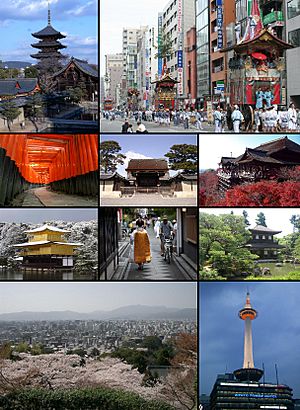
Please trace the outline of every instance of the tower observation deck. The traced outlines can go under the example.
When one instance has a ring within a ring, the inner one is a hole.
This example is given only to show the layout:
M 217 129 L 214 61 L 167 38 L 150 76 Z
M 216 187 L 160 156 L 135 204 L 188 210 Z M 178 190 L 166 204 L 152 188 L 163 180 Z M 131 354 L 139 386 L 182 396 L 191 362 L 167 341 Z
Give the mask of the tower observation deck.
M 240 318 L 245 321 L 244 342 L 244 356 L 243 367 L 235 371 L 234 374 L 237 379 L 241 381 L 259 381 L 263 374 L 263 370 L 255 368 L 253 356 L 252 328 L 252 320 L 256 319 L 257 315 L 257 311 L 251 306 L 249 292 L 247 292 L 246 301 L 245 307 L 241 309 L 238 314 Z

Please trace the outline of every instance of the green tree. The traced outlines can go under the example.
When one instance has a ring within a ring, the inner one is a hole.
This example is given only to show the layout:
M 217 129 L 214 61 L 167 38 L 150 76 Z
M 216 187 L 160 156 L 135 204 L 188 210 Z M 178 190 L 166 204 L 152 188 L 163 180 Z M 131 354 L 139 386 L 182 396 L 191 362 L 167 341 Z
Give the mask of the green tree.
M 265 214 L 262 212 L 261 212 L 257 214 L 257 217 L 255 221 L 258 225 L 263 225 L 261 226 L 267 227 Z
M 111 173 L 116 171 L 118 163 L 120 165 L 124 164 L 124 160 L 126 156 L 120 153 L 121 149 L 121 148 L 118 142 L 114 141 L 104 141 L 100 143 L 100 170 L 105 173 Z
M 153 351 L 157 350 L 162 347 L 162 342 L 160 338 L 156 336 L 146 336 L 143 341 L 141 345 L 151 351 Z
M 44 114 L 45 105 L 41 95 L 36 93 L 28 101 L 26 108 L 26 113 L 30 120 L 31 120 L 35 127 L 36 131 L 38 131 L 37 121 L 41 118 Z
M 226 278 L 240 276 L 246 274 L 251 274 L 254 261 L 259 257 L 252 254 L 245 246 L 252 236 L 246 228 L 243 216 L 238 216 L 229 214 L 219 215 L 214 215 L 201 213 L 199 222 L 200 230 L 200 267 L 210 266 L 213 271 L 217 271 L 219 275 Z
M 24 71 L 25 78 L 37 78 L 38 76 L 38 71 L 36 67 L 32 66 L 28 67 L 26 67 Z
M 292 218 L 291 216 L 290 221 L 293 226 L 293 232 L 299 232 L 300 230 L 300 215 L 292 215 Z
M 72 88 L 74 87 L 67 87 L 67 90 L 66 90 L 71 103 L 73 103 L 77 104 L 83 100 L 86 94 L 86 92 L 84 88 L 78 87 Z
M 28 343 L 26 342 L 21 342 L 15 347 L 15 351 L 19 353 L 25 353 L 30 351 L 30 347 Z
M 190 173 L 193 174 L 197 172 L 197 163 L 198 157 L 197 146 L 192 144 L 178 144 L 172 146 L 167 154 L 165 154 L 169 161 L 170 168 L 173 170 L 182 170 L 186 173 Z
M 174 50 L 173 49 L 170 33 L 166 33 L 166 32 L 167 31 L 163 30 L 161 36 L 157 38 L 159 39 L 158 40 L 157 52 L 154 58 L 163 59 L 164 65 L 166 62 L 168 57 L 170 57 Z
M 0 114 L 2 118 L 6 120 L 7 122 L 8 129 L 11 130 L 11 125 L 15 119 L 19 116 L 21 112 L 20 110 L 13 101 L 5 101 L 5 102 L 1 104 L 1 109 L 2 109 Z
M 243 214 L 245 225 L 248 226 L 250 225 L 250 223 L 248 219 L 248 214 L 246 210 L 243 210 Z

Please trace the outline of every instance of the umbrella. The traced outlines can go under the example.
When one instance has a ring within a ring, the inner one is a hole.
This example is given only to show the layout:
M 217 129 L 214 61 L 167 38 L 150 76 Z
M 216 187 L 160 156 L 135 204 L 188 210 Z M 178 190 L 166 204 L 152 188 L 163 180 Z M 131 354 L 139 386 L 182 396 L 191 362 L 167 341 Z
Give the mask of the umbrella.
M 252 53 L 252 57 L 258 60 L 266 60 L 267 58 L 267 56 L 265 54 L 256 52 L 254 53 Z

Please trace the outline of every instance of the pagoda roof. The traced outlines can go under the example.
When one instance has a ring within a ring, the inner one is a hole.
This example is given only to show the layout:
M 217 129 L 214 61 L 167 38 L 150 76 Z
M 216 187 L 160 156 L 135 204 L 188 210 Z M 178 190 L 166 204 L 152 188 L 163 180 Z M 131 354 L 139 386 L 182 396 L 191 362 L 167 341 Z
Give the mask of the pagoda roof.
M 61 69 L 52 76 L 55 77 L 63 73 L 73 64 L 81 71 L 89 75 L 98 79 L 98 71 L 90 64 L 86 61 L 84 60 L 76 59 L 75 57 L 71 57 L 70 61 Z
M 61 48 L 59 49 L 68 47 L 62 44 L 58 41 L 57 40 L 53 40 L 51 41 L 40 41 L 37 43 L 31 44 L 31 46 L 35 48 L 52 47 Z
M 42 232 L 47 230 L 55 232 L 65 233 L 69 233 L 72 232 L 68 230 L 64 230 L 56 227 L 51 226 L 47 224 L 44 224 L 43 226 L 33 229 L 34 230 L 25 231 L 25 233 L 37 233 Z
M 80 243 L 72 243 L 53 241 L 37 241 L 33 242 L 29 242 L 20 244 L 12 245 L 15 247 L 21 247 L 36 246 L 40 246 L 50 244 L 56 244 L 70 246 L 82 246 L 82 244 Z
M 32 33 L 32 36 L 36 38 L 41 38 L 50 37 L 52 36 L 58 38 L 63 38 L 67 37 L 60 32 L 54 29 L 51 24 L 48 24 L 46 27 L 39 31 L 34 33 Z
M 227 157 L 223 156 L 222 158 L 221 156 L 221 163 L 224 164 L 229 163 L 233 163 L 236 159 L 236 157 Z
M 254 249 L 264 249 L 268 248 L 275 249 L 281 249 L 285 247 L 286 246 L 278 244 L 275 242 L 265 242 L 253 243 L 253 242 L 245 245 L 246 247 Z
M 12 96 L 20 94 L 29 93 L 35 90 L 38 86 L 38 82 L 37 78 L 18 78 L 14 79 L 0 79 L 0 96 L 5 96 L 5 95 L 9 96 L 11 95 Z
M 172 180 L 188 180 L 186 181 L 196 180 L 197 182 L 198 178 L 198 177 L 196 173 L 188 173 L 181 171 L 180 171 L 174 175 L 169 179 Z
M 168 165 L 167 160 L 163 159 L 131 159 L 128 164 L 126 171 L 139 170 L 143 171 L 154 170 L 159 170 L 168 171 Z
M 250 232 L 256 232 L 273 234 L 277 234 L 282 232 L 283 231 L 274 230 L 259 224 L 258 224 L 253 228 L 248 228 Z
M 278 49 L 283 50 L 294 48 L 294 46 L 280 39 L 275 35 L 267 28 L 264 28 L 257 36 L 252 39 L 247 40 L 234 45 L 225 49 L 219 51 L 226 52 L 232 50 L 237 51 L 235 52 L 240 53 L 250 54 L 253 52 L 261 51 L 265 51 L 272 48 L 272 49 L 277 46 Z
M 53 52 L 45 52 L 41 51 L 35 54 L 33 54 L 29 55 L 33 58 L 40 59 L 46 58 L 50 58 L 51 59 L 55 57 L 55 58 L 59 58 L 61 59 L 65 57 L 66 56 L 57 51 Z

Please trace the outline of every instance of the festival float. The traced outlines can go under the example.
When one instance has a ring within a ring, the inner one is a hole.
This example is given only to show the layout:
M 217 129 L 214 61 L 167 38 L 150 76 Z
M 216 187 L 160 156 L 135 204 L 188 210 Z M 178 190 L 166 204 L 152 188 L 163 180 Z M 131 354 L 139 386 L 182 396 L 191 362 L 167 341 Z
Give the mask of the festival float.
M 235 27 L 236 39 L 236 44 L 229 48 L 223 49 L 222 52 L 228 52 L 233 51 L 234 55 L 229 61 L 229 76 L 228 83 L 230 99 L 230 111 L 234 105 L 238 105 L 245 117 L 245 129 L 251 129 L 254 121 L 253 114 L 254 109 L 270 108 L 274 105 L 286 107 L 286 83 L 285 60 L 285 50 L 293 48 L 293 45 L 287 43 L 278 37 L 272 27 L 263 27 L 261 15 L 257 0 L 253 0 L 251 14 L 248 19 L 244 35 L 241 37 L 241 26 L 238 21 Z

